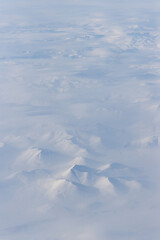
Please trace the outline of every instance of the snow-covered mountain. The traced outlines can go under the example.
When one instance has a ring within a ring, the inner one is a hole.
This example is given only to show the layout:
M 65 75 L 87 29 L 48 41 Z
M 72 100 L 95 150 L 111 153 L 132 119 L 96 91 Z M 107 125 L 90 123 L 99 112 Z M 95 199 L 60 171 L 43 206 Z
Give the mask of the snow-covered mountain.
M 122 0 L 91 0 L 6 0 L 0 2 L 0 240 L 137 240 L 160 240 L 159 204 L 160 198 L 159 190 L 160 148 L 160 92 L 159 88 L 160 80 L 160 34 L 159 27 L 160 17 L 159 13 L 160 5 L 159 0 L 136 0 L 132 1 Z

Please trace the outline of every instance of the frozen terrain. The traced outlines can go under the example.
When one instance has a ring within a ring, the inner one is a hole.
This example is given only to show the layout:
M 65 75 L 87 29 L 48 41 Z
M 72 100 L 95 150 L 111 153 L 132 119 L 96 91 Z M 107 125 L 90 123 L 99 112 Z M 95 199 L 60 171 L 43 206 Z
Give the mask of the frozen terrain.
M 133 1 L 125 0 L 15 0 L 0 0 L 0 240 L 160 240 L 160 234 L 160 178 L 159 174 L 160 168 L 160 16 L 160 1 L 138 0 Z

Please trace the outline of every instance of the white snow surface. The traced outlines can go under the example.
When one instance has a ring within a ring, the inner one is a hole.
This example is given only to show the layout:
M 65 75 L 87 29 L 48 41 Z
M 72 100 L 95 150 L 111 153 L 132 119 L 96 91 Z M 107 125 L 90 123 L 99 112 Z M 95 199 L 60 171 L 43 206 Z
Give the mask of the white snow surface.
M 160 2 L 156 0 L 151 1 L 147 0 L 113 0 L 80 0 L 6 0 L 0 2 L 0 240 L 160 240 L 160 190 L 159 186 L 160 154 L 160 16 Z

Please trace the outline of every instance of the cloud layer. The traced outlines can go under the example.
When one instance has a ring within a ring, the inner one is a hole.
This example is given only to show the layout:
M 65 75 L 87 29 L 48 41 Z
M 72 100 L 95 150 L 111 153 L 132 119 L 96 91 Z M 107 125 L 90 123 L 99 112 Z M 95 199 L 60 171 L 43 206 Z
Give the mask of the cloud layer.
M 158 239 L 159 233 L 159 164 L 160 126 L 159 55 L 160 49 L 159 16 L 156 9 L 160 8 L 158 1 L 135 1 L 131 4 L 126 1 L 88 1 L 13 1 L 8 0 L 0 4 L 1 11 L 0 20 L 0 160 L 0 239 L 7 240 L 43 240 L 95 240 L 99 239 L 106 240 L 143 240 Z

